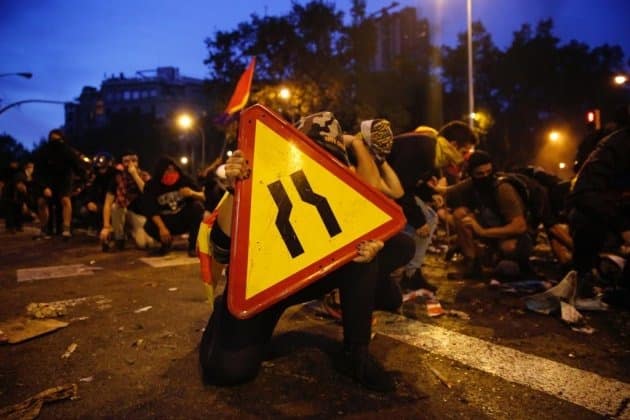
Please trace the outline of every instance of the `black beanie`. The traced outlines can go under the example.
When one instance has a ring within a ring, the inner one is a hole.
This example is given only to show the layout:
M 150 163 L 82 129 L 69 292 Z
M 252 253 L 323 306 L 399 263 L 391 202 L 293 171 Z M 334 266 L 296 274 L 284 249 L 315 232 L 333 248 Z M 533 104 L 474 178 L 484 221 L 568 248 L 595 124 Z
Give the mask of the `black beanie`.
M 492 159 L 490 155 L 486 152 L 482 150 L 477 150 L 471 154 L 468 160 L 468 173 L 472 172 L 476 167 L 489 163 L 492 163 Z

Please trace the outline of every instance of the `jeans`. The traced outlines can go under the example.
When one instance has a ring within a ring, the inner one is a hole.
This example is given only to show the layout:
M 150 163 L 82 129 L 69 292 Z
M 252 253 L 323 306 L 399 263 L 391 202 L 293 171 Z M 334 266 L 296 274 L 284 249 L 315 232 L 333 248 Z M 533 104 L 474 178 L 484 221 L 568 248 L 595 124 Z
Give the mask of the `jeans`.
M 416 203 L 421 209 L 425 216 L 426 222 L 429 227 L 429 235 L 425 237 L 422 237 L 416 234 L 416 230 L 412 225 L 408 224 L 404 227 L 404 232 L 413 238 L 416 246 L 415 254 L 411 260 L 407 265 L 405 271 L 406 276 L 410 277 L 415 271 L 420 269 L 425 257 L 429 244 L 430 244 L 438 223 L 437 213 L 427 204 L 417 197 L 415 197 Z

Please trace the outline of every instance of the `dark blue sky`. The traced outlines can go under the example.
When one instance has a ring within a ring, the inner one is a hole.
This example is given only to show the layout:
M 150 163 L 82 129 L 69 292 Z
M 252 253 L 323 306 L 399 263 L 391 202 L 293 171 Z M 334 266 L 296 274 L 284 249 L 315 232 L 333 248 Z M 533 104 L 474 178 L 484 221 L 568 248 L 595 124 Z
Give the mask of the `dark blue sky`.
M 104 75 L 123 72 L 131 77 L 137 70 L 154 69 L 160 66 L 177 66 L 183 75 L 204 78 L 208 70 L 203 64 L 206 52 L 203 40 L 217 30 L 231 30 L 240 22 L 247 21 L 252 13 L 276 15 L 290 10 L 291 0 L 143 0 L 0 0 L 0 73 L 27 71 L 35 73 L 31 80 L 14 77 L 0 77 L 0 107 L 23 99 L 39 99 L 69 101 L 77 97 L 85 85 L 99 87 Z M 513 32 L 524 23 L 535 23 L 547 17 L 554 18 L 557 34 L 564 43 L 574 38 L 595 47 L 604 43 L 622 45 L 628 58 L 630 51 L 630 0 L 473 0 L 473 19 L 482 21 L 501 49 L 510 44 Z M 63 125 L 63 106 L 47 104 L 26 104 L 0 114 L 0 133 L 6 132 L 29 148 L 52 128 Z M 441 44 L 454 44 L 457 33 L 466 30 L 466 0 L 399 0 L 402 6 L 418 7 L 423 15 L 429 17 L 437 31 L 432 37 Z M 368 13 L 390 4 L 391 0 L 367 0 Z M 348 12 L 351 0 L 334 1 L 340 11 Z

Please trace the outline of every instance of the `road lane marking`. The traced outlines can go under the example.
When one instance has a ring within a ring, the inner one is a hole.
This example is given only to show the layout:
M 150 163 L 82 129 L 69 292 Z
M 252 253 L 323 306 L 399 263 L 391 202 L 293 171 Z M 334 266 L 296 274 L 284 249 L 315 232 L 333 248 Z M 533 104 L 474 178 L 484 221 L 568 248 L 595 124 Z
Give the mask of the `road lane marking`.
M 630 418 L 630 411 L 626 406 L 630 397 L 630 384 L 601 376 L 594 373 L 571 367 L 567 365 L 459 333 L 418 321 L 393 315 L 391 321 L 379 319 L 375 332 L 456 361 L 465 365 L 496 376 L 508 381 L 526 386 L 583 407 L 603 415 L 622 415 L 618 418 Z

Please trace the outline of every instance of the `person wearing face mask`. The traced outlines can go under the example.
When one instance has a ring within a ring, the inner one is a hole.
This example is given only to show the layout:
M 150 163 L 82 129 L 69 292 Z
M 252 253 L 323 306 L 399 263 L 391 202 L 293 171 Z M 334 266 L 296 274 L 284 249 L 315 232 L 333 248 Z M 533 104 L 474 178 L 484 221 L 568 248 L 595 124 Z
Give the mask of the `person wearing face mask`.
M 504 178 L 495 172 L 491 156 L 483 151 L 477 150 L 468 159 L 468 172 L 471 177 L 447 189 L 446 199 L 453 209 L 452 219 L 457 235 L 457 240 L 464 257 L 464 273 L 449 273 L 450 278 L 482 278 L 481 253 L 475 241 L 479 240 L 492 249 L 496 249 L 500 259 L 518 263 L 521 272 L 529 270 L 528 260 L 532 250 L 533 242 L 527 220 L 527 212 L 526 205 L 515 185 L 509 182 L 501 182 Z
M 156 165 L 152 178 L 145 187 L 145 198 L 147 221 L 144 227 L 148 235 L 161 243 L 159 254 L 164 255 L 170 250 L 174 235 L 188 233 L 188 254 L 192 257 L 196 256 L 196 241 L 204 210 L 203 204 L 205 197 L 190 177 L 186 176 L 175 162 L 175 161 L 167 157 L 162 157 Z
M 141 169 L 139 165 L 139 158 L 135 151 L 127 150 L 121 155 L 121 163 L 116 166 L 115 172 L 108 185 L 102 210 L 103 220 L 100 236 L 103 252 L 112 250 L 112 238 L 115 249 L 122 250 L 125 246 L 125 238 L 128 233 L 134 240 L 137 247 L 141 249 L 156 247 L 156 243 L 145 231 L 143 227 L 146 221 L 141 204 L 145 184 L 151 177 L 149 173 Z
M 397 200 L 404 212 L 408 222 L 404 231 L 414 239 L 416 246 L 415 255 L 407 265 L 401 285 L 405 288 L 414 289 L 424 288 L 434 292 L 438 289 L 426 280 L 422 274 L 421 267 L 433 234 L 437 226 L 437 215 L 430 205 L 433 200 L 440 204 L 440 197 L 432 187 L 434 179 L 439 178 L 441 169 L 454 165 L 461 165 L 464 161 L 464 153 L 478 143 L 477 135 L 462 121 L 453 121 L 443 126 L 439 131 L 430 127 L 420 126 L 413 132 L 404 133 L 395 137 L 387 161 L 398 176 L 404 190 L 404 195 Z

